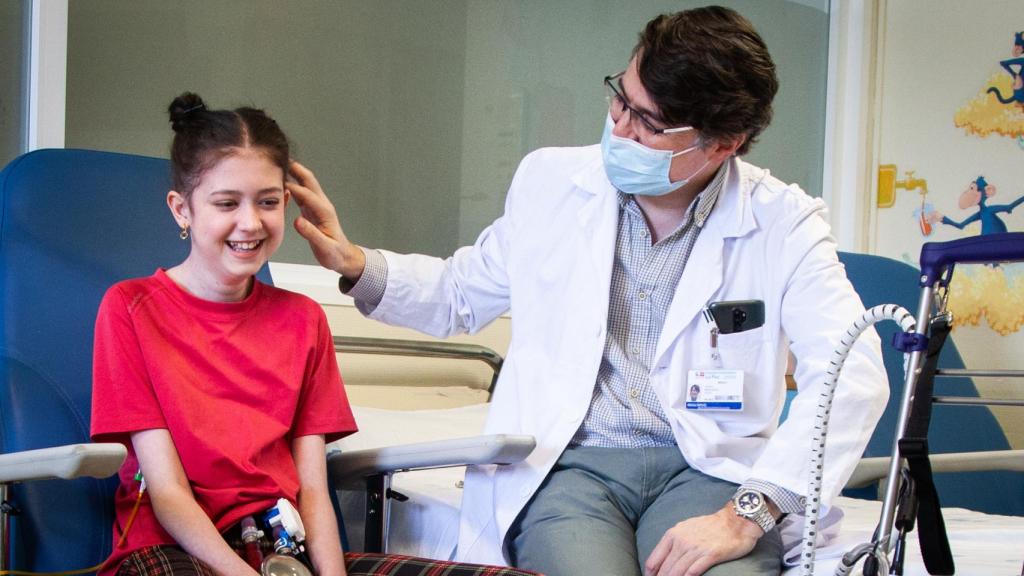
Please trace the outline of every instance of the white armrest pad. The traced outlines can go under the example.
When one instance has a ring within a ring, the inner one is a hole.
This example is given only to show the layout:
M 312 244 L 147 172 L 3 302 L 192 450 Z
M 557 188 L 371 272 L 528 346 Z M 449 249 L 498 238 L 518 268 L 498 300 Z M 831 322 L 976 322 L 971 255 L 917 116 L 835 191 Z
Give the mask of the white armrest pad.
M 59 478 L 70 479 L 81 477 L 90 477 L 103 478 L 115 474 L 122 464 L 127 454 L 125 446 L 118 443 L 93 443 L 68 445 L 42 449 L 0 454 L 0 482 L 11 482 Z
M 999 451 L 987 451 L 933 454 L 929 456 L 933 472 L 998 471 L 1024 471 L 1024 450 L 1003 450 Z M 876 480 L 883 479 L 887 476 L 890 461 L 889 457 L 862 458 L 846 486 L 851 489 L 865 486 Z
M 368 449 L 345 452 L 335 451 L 328 454 L 328 474 L 334 484 L 357 482 L 367 476 L 379 473 L 480 464 L 510 464 L 519 462 L 526 458 L 535 446 L 535 439 L 531 436 L 496 434 Z

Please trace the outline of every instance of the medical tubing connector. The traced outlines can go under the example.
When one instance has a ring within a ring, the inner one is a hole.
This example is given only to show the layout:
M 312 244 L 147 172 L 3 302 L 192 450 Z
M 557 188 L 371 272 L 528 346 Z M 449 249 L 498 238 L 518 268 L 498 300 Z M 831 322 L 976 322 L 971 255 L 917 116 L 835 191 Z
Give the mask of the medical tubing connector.
M 264 557 L 260 548 L 260 538 L 265 534 L 257 528 L 255 520 L 252 516 L 247 516 L 241 520 L 241 539 L 243 544 L 245 560 L 255 570 L 260 571 Z
M 867 310 L 843 335 L 830 360 L 825 383 L 820 399 L 813 432 L 808 493 L 806 501 L 802 550 L 800 560 L 803 576 L 813 576 L 816 537 L 818 530 L 825 447 L 832 402 L 840 373 L 847 357 L 854 344 L 863 332 L 875 324 L 884 320 L 892 320 L 898 323 L 904 332 L 913 332 L 917 326 L 914 316 L 904 308 L 894 304 L 882 304 Z M 876 554 L 874 543 L 859 546 L 845 555 L 837 567 L 836 575 L 847 575 L 859 559 L 866 554 Z M 883 553 L 878 560 L 883 567 L 889 564 Z

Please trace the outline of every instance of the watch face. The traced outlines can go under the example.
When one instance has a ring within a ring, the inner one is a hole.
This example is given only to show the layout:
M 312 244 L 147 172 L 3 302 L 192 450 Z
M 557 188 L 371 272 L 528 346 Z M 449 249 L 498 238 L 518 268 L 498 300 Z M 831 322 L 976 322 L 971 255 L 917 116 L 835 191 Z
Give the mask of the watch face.
M 752 491 L 745 491 L 738 495 L 736 501 L 737 506 L 742 512 L 749 513 L 756 511 L 761 507 L 763 500 L 760 494 Z

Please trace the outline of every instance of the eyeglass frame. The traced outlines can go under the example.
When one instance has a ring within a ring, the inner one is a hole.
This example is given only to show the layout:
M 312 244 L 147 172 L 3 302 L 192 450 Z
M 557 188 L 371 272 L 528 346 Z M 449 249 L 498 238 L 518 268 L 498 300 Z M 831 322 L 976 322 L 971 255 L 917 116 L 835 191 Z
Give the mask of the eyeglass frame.
M 604 83 L 606 87 L 612 93 L 605 96 L 609 106 L 611 108 L 613 98 L 618 100 L 624 108 L 623 112 L 628 111 L 632 116 L 636 118 L 654 135 L 670 134 L 683 132 L 696 129 L 691 126 L 663 128 L 656 128 L 648 118 L 646 114 L 632 106 L 624 95 L 624 90 L 621 84 L 621 79 L 625 73 L 625 71 L 604 77 Z M 613 80 L 618 80 L 620 84 L 618 88 L 613 84 Z

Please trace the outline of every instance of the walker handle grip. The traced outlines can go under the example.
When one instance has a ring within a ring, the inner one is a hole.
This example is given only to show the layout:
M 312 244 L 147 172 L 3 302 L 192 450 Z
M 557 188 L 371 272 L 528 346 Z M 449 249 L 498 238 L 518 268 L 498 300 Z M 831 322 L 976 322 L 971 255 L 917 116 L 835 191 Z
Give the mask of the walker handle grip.
M 942 278 L 946 271 L 951 269 L 955 263 L 988 263 L 1024 260 L 1024 232 L 1015 232 L 975 236 L 946 242 L 929 242 L 922 246 L 920 258 L 921 273 L 920 286 L 929 286 L 941 281 L 943 285 L 949 280 Z

